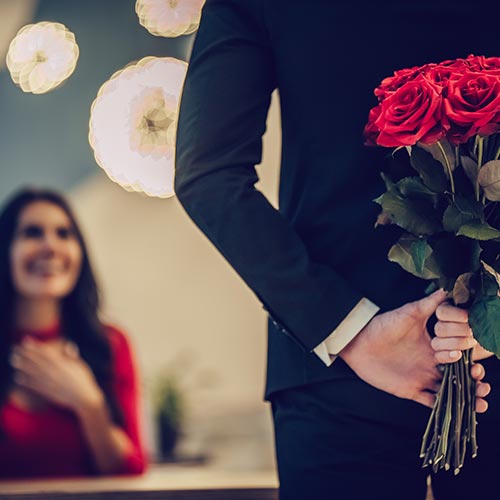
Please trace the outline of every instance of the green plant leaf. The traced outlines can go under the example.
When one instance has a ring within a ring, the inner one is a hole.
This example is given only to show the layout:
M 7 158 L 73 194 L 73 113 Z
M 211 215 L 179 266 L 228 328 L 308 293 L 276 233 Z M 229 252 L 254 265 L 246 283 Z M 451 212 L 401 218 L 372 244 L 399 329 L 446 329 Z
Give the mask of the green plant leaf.
M 397 192 L 396 184 L 392 181 L 390 177 L 388 176 L 383 172 L 380 173 L 382 174 L 380 174 L 383 180 L 385 185 L 388 192 L 393 192 L 395 189 Z
M 469 323 L 472 329 L 474 336 L 481 346 L 494 353 L 498 357 L 500 357 L 500 299 L 497 295 L 491 296 L 483 296 L 472 305 L 469 311 Z
M 419 239 L 412 243 L 410 248 L 410 252 L 412 256 L 416 272 L 420 275 L 423 273 L 423 269 L 425 262 L 426 258 L 432 253 L 432 250 L 425 239 Z
M 470 157 L 466 156 L 461 156 L 461 163 L 464 170 L 472 185 L 475 186 L 477 181 L 477 179 L 479 172 L 478 164 L 475 160 Z
M 500 160 L 492 160 L 483 165 L 480 170 L 478 176 L 478 181 L 484 192 L 486 198 L 492 201 L 500 201 Z
M 391 247 L 388 256 L 389 260 L 398 264 L 405 270 L 418 277 L 425 279 L 436 279 L 440 277 L 440 273 L 439 268 L 433 256 L 432 248 L 427 243 L 424 239 L 416 238 L 410 235 L 405 235 L 400 238 L 396 244 Z
M 437 143 L 433 144 L 423 144 L 419 142 L 418 146 L 431 154 L 433 158 L 439 162 L 443 167 L 444 173 L 448 179 L 448 168 L 444 157 L 441 149 Z M 456 169 L 456 158 L 455 156 L 454 147 L 447 141 L 443 139 L 439 141 L 445 153 L 446 158 L 450 166 L 452 171 Z
M 456 233 L 464 225 L 475 220 L 485 221 L 484 220 L 483 206 L 478 202 L 463 195 L 457 194 L 454 199 L 446 209 L 443 216 L 443 226 L 446 231 Z
M 411 200 L 405 198 L 394 188 L 373 200 L 381 206 L 385 215 L 389 217 L 392 222 L 400 227 L 417 236 L 430 235 L 440 231 L 443 228 L 441 222 L 432 204 L 425 200 Z
M 410 162 L 412 166 L 419 174 L 424 184 L 435 193 L 444 193 L 448 188 L 448 179 L 441 163 L 433 158 L 432 154 L 431 154 L 419 147 L 413 147 L 411 153 Z
M 491 275 L 495 280 L 498 286 L 500 286 L 500 273 L 499 273 L 491 266 L 485 262 L 486 261 L 481 260 L 481 263 L 485 271 Z
M 474 220 L 461 226 L 458 231 L 456 235 L 462 235 L 472 239 L 483 241 L 495 239 L 500 237 L 500 231 L 499 231 L 488 224 L 479 220 Z
M 497 296 L 499 292 L 499 288 L 496 279 L 492 275 L 487 272 L 482 271 L 480 276 L 481 278 L 478 288 L 478 294 L 476 298 L 478 301 L 483 297 L 489 297 L 487 296 L 493 297 Z
M 440 195 L 434 192 L 427 187 L 419 177 L 406 177 L 398 181 L 396 185 L 399 192 L 404 197 L 408 199 L 425 201 L 436 207 L 439 201 Z

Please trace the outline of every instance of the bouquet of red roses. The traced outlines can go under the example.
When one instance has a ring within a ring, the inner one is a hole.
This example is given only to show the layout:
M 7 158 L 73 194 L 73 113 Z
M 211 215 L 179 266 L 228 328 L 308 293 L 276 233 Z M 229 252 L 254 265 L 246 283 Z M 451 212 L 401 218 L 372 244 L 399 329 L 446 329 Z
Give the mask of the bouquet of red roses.
M 467 308 L 469 312 L 469 324 L 479 345 L 500 356 L 500 58 L 469 55 L 469 57 L 400 70 L 382 81 L 375 91 L 379 104 L 371 109 L 365 131 L 367 144 L 395 148 L 393 155 L 404 155 L 414 175 L 395 180 L 383 175 L 387 191 L 375 200 L 382 208 L 376 224 L 396 224 L 404 231 L 387 256 L 411 274 L 430 281 L 429 290 L 440 287 L 448 291 L 450 300 L 457 306 Z M 423 440 L 421 454 L 425 466 L 431 465 L 434 471 L 451 468 L 458 474 L 468 449 L 474 457 L 477 453 L 475 403 L 475 384 L 470 375 L 471 351 L 466 351 L 459 361 L 445 366 L 442 383 Z

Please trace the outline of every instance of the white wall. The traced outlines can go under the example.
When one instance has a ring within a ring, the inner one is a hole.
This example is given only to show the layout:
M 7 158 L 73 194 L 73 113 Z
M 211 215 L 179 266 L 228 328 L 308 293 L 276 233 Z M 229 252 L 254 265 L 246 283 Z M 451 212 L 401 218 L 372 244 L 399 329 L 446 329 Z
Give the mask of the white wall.
M 260 305 L 247 287 L 185 214 L 176 198 L 161 200 L 127 192 L 109 180 L 96 166 L 96 176 L 76 190 L 71 197 L 87 238 L 93 260 L 105 299 L 104 315 L 127 330 L 136 349 L 139 363 L 146 385 L 153 383 L 164 368 L 173 362 L 185 373 L 183 379 L 193 419 L 242 412 L 268 411 L 262 400 L 265 373 L 266 317 Z M 274 97 L 268 120 L 268 131 L 264 139 L 264 158 L 259 170 L 261 177 L 259 187 L 276 206 L 278 175 L 281 145 L 278 101 Z M 270 438 L 270 421 L 264 434 Z

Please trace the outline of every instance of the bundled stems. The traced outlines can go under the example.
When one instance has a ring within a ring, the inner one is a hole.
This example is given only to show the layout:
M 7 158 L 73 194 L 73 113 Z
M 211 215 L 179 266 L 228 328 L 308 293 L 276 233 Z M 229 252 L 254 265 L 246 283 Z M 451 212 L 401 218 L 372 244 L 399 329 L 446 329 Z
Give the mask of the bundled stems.
M 463 355 L 459 361 L 444 366 L 442 384 L 436 396 L 436 402 L 432 411 L 422 442 L 420 455 L 423 460 L 423 467 L 431 466 L 434 472 L 443 469 L 448 470 L 453 468 L 454 474 L 458 474 L 463 466 L 468 449 L 473 459 L 477 454 L 475 396 L 475 382 L 470 373 L 472 358 L 472 350 L 464 351 Z

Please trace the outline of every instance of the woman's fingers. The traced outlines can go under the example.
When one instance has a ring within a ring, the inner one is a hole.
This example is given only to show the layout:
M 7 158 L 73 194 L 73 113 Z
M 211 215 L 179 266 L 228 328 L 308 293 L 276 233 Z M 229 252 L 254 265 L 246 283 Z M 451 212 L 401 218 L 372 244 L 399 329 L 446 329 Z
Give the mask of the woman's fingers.
M 37 360 L 33 358 L 30 354 L 25 352 L 21 347 L 17 347 L 13 349 L 10 358 L 10 362 L 13 367 L 17 370 L 28 373 L 32 374 L 36 374 L 38 372 L 39 368 Z

